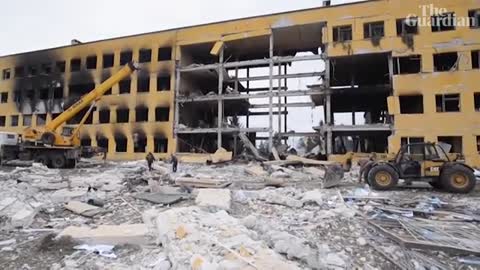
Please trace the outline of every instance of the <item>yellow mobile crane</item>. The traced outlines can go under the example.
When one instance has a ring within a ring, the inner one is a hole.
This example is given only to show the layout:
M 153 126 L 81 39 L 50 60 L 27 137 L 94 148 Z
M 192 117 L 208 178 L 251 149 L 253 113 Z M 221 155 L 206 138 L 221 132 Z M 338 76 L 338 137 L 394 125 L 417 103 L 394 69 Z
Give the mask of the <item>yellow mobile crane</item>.
M 82 97 L 62 113 L 49 123 L 43 127 L 30 127 L 26 128 L 19 138 L 18 134 L 8 133 L 0 133 L 0 144 L 1 148 L 0 155 L 1 160 L 10 160 L 14 159 L 31 160 L 41 163 L 54 168 L 61 168 L 74 167 L 81 155 L 80 136 L 80 130 L 84 124 L 94 107 L 96 102 L 114 85 L 134 72 L 138 68 L 135 63 L 130 62 L 119 71 L 97 87 Z M 89 106 L 90 106 L 78 125 L 72 130 L 70 134 L 62 134 L 57 132 L 58 128 L 76 115 Z

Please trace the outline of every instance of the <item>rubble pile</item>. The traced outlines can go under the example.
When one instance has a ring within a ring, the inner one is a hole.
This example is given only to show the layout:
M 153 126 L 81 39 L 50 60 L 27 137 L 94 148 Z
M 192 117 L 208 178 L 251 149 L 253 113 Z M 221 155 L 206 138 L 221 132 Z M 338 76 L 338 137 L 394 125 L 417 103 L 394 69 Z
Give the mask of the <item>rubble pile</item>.
M 327 170 L 323 167 L 326 163 L 291 156 L 288 160 L 206 165 L 182 163 L 176 173 L 172 172 L 170 163 L 156 162 L 150 172 L 145 161 L 127 162 L 89 163 L 72 170 L 53 170 L 38 164 L 20 168 L 3 168 L 0 172 L 0 268 L 5 269 L 191 269 L 199 270 L 232 269 L 458 269 L 462 267 L 472 267 L 479 262 L 480 199 L 478 191 L 467 195 L 443 194 L 422 186 L 404 188 L 387 192 L 372 192 L 368 185 L 357 183 L 358 167 L 346 173 L 342 181 L 327 189 L 323 182 Z

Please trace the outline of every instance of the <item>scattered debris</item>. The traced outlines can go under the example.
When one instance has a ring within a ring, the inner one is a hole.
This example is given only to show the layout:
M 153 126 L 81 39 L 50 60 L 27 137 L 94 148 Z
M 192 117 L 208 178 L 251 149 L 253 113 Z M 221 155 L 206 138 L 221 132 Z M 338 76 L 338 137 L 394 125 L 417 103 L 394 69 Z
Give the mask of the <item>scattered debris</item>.
M 113 251 L 114 246 L 110 245 L 94 245 L 94 246 L 83 244 L 84 245 L 79 245 L 74 247 L 74 249 L 79 250 L 84 250 L 105 257 L 115 259 L 117 258 Z
M 244 169 L 247 174 L 253 176 L 259 177 L 268 175 L 268 173 L 262 166 L 254 164 L 250 164 Z
M 230 190 L 220 189 L 201 189 L 199 192 L 195 201 L 198 206 L 203 207 L 210 209 L 214 209 L 229 210 L 231 206 L 231 194 Z
M 245 133 L 240 132 L 238 135 L 240 139 L 243 143 L 245 147 L 249 149 L 250 151 L 258 161 L 265 161 L 268 160 L 261 156 L 258 150 L 254 145 L 249 139 L 246 135 Z
M 179 194 L 167 194 L 160 192 L 156 192 L 158 193 L 142 193 L 134 195 L 135 198 L 151 202 L 156 204 L 167 205 L 171 205 L 179 202 L 185 199 L 190 196 Z
M 183 186 L 185 186 L 195 188 L 224 188 L 232 184 L 232 182 L 223 179 L 203 178 L 184 177 L 180 177 L 175 180 L 176 185 Z
M 65 208 L 77 214 L 87 217 L 93 217 L 105 211 L 102 208 L 88 204 L 83 203 L 78 201 L 69 201 L 65 206 Z
M 148 242 L 147 237 L 148 231 L 145 224 L 127 224 L 125 225 L 101 225 L 96 228 L 70 226 L 63 230 L 59 235 L 59 237 L 68 236 L 79 242 L 92 245 L 109 245 L 132 244 L 147 244 Z
M 415 220 L 404 217 L 376 217 L 368 222 L 378 230 L 378 231 L 405 247 L 410 248 L 436 250 L 447 252 L 454 254 L 463 254 L 480 255 L 480 230 L 477 225 L 459 222 L 444 222 L 428 220 Z
M 368 185 L 360 185 L 353 179 L 359 175 L 357 171 L 345 174 L 341 184 L 325 190 L 324 179 L 330 165 L 318 165 L 294 156 L 293 160 L 246 164 L 239 162 L 210 166 L 195 164 L 182 164 L 177 173 L 171 173 L 170 165 L 156 161 L 150 173 L 145 161 L 99 163 L 72 170 L 51 170 L 42 166 L 0 171 L 0 253 L 0 266 L 7 269 L 20 269 L 26 263 L 32 268 L 92 268 L 130 269 L 137 267 L 149 269 L 243 269 L 351 269 L 355 268 L 376 269 L 458 269 L 464 265 L 475 266 L 479 252 L 478 225 L 480 218 L 479 197 L 438 193 L 430 189 L 414 188 L 385 192 L 372 192 Z M 72 184 L 58 189 L 40 188 L 44 184 L 65 183 Z M 21 174 L 23 181 L 16 181 Z M 33 171 L 39 175 L 29 175 Z

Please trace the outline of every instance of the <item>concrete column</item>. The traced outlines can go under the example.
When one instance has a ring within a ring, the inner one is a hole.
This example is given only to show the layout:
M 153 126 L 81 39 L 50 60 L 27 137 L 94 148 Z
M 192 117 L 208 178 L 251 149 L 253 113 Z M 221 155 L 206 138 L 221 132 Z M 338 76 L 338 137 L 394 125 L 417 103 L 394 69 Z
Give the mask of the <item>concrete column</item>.
M 99 124 L 99 109 L 100 109 L 98 106 L 96 110 L 92 112 L 92 124 Z
M 133 138 L 131 136 L 127 136 L 127 153 L 134 153 L 134 145 Z
M 333 153 L 333 134 L 331 130 L 331 128 L 333 125 L 333 121 L 331 105 L 331 98 L 332 98 L 330 93 L 328 93 L 325 97 L 325 123 L 327 127 L 326 138 L 326 151 L 327 155 L 329 155 Z M 326 90 L 330 90 L 330 63 L 329 59 L 325 59 L 325 82 L 324 82 Z
M 250 75 L 250 69 L 251 68 L 247 67 L 247 72 L 246 70 L 247 76 L 246 86 L 247 90 L 247 94 L 249 94 L 250 82 L 248 79 L 249 79 Z M 249 113 L 250 111 L 247 112 L 246 121 L 246 128 L 249 128 L 250 126 L 250 117 Z
M 177 132 L 179 124 L 179 109 L 180 105 L 178 102 L 178 97 L 180 89 L 180 82 L 181 74 L 180 69 L 179 71 L 180 66 L 179 62 L 177 62 L 177 66 L 176 73 L 174 95 L 174 103 L 173 103 L 175 107 L 174 120 L 174 131 L 173 135 L 175 139 L 177 136 Z
M 269 144 L 268 142 L 269 148 L 269 152 L 273 145 L 273 93 L 273 69 L 274 65 L 273 61 L 274 51 L 274 39 L 273 32 L 270 36 L 269 43 L 269 55 L 270 59 L 269 64 Z
M 326 151 L 327 155 L 329 155 L 333 154 L 333 134 L 331 130 L 332 129 L 328 129 L 326 139 Z
M 391 53 L 388 57 L 388 63 L 389 73 L 390 85 L 392 88 L 393 89 L 393 60 Z
M 281 133 L 282 131 L 281 126 L 282 128 L 282 114 L 281 116 L 282 108 L 282 102 L 281 97 L 278 97 L 278 133 Z M 282 79 L 280 79 L 282 78 L 278 79 L 278 94 L 281 91 Z M 278 66 L 278 75 L 281 75 L 282 73 L 282 67 L 281 62 Z
M 147 142 L 146 150 L 147 154 L 149 152 L 153 153 L 154 151 L 154 137 L 152 135 L 148 135 L 146 136 Z
M 288 116 L 287 114 L 288 110 L 287 106 L 285 106 L 284 111 L 285 112 L 284 117 L 284 131 L 286 134 L 288 130 L 287 123 Z M 286 78 L 284 79 L 284 83 L 285 91 L 289 90 L 288 89 L 288 79 Z M 287 75 L 287 64 L 285 64 L 284 67 L 284 74 Z M 287 104 L 288 102 L 288 100 L 286 96 L 284 98 L 284 104 Z M 289 139 L 285 139 L 285 143 L 287 143 L 287 140 Z
M 218 83 L 218 115 L 217 119 L 218 121 L 217 142 L 217 148 L 221 148 L 222 146 L 222 137 L 223 109 L 223 100 L 221 99 L 223 87 L 223 82 L 224 76 L 223 72 L 224 52 L 224 48 L 222 48 L 219 55 L 219 59 L 218 72 L 219 76 Z

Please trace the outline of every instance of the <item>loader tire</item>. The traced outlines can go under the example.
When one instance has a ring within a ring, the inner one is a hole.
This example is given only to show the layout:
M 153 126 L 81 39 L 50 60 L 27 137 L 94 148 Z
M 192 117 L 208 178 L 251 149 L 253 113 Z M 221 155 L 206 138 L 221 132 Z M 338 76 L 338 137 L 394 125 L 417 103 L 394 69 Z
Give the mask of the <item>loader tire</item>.
M 382 164 L 372 167 L 368 173 L 368 182 L 374 190 L 389 190 L 397 186 L 399 180 L 399 176 L 397 172 L 391 167 L 387 165 Z
M 452 193 L 463 193 L 463 194 L 471 192 L 475 187 L 476 183 L 476 179 L 474 173 L 468 168 L 464 166 L 460 165 L 453 165 L 446 168 L 442 171 L 441 177 L 440 175 L 442 185 L 445 190 Z

